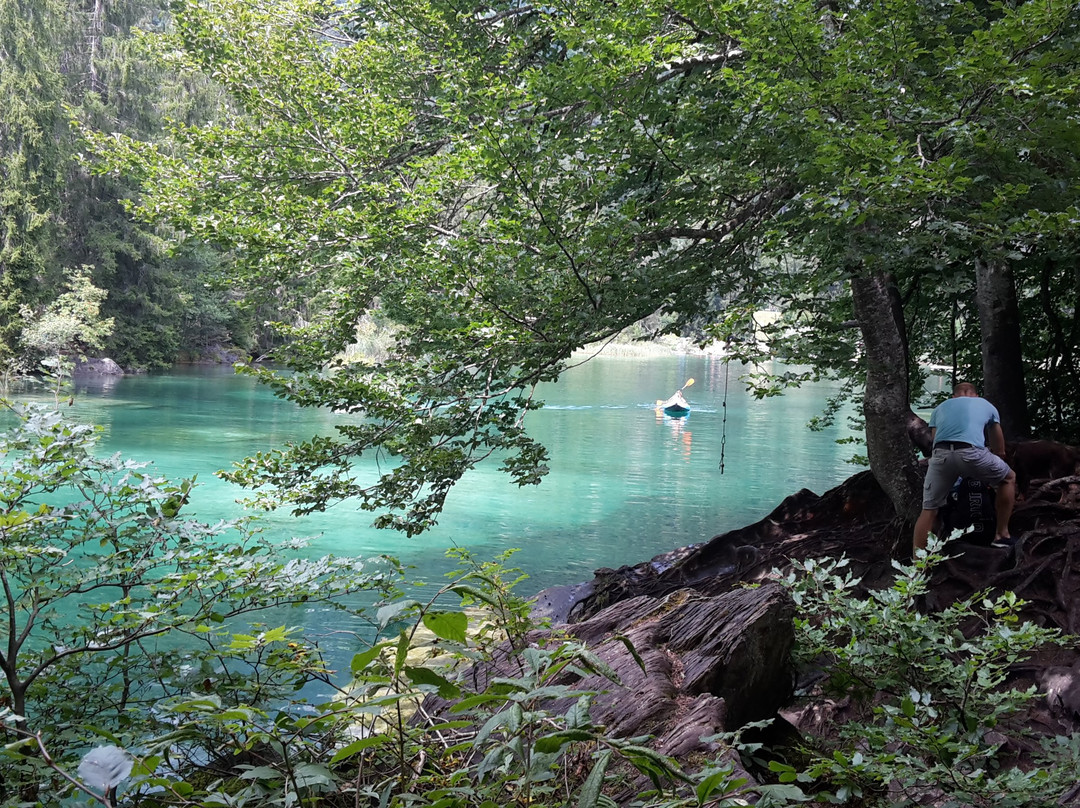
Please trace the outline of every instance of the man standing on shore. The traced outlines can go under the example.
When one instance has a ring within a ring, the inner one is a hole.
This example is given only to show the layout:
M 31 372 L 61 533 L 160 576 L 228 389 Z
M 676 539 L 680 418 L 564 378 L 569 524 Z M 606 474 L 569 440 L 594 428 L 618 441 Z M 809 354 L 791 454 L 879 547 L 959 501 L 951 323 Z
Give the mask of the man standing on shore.
M 1012 543 L 1008 526 L 1015 500 L 1015 473 L 1004 460 L 1005 444 L 998 411 L 990 402 L 978 396 L 974 385 L 964 382 L 956 385 L 951 398 L 943 402 L 932 413 L 929 423 L 934 446 L 925 478 L 923 494 L 923 509 L 914 528 L 913 545 L 914 551 L 925 550 L 928 536 L 941 506 L 945 504 L 948 494 L 959 476 L 973 478 L 995 487 L 996 532 L 993 546 L 1010 547 Z M 989 436 L 990 448 L 985 447 Z

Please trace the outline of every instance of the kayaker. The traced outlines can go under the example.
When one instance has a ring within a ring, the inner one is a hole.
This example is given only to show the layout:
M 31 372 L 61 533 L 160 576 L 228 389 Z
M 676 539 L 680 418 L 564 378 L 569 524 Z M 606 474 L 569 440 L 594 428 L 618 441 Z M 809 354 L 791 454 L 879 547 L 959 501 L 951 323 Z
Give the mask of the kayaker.
M 662 409 L 673 406 L 677 406 L 685 409 L 689 409 L 689 404 L 683 395 L 681 389 L 673 394 L 670 398 L 658 405 Z

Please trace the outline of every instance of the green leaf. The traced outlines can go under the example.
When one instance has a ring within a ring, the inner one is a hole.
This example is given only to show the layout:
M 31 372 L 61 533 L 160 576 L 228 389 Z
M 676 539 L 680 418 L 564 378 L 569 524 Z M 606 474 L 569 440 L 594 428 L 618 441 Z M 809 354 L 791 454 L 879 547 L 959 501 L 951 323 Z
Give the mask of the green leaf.
M 600 798 L 605 780 L 606 772 L 612 758 L 613 752 L 609 749 L 604 749 L 597 756 L 594 764 L 579 793 L 577 808 L 596 808 Z
M 641 772 L 649 777 L 657 789 L 662 789 L 664 781 L 677 779 L 688 781 L 687 777 L 678 767 L 674 760 L 657 752 L 652 749 L 635 744 L 624 744 L 619 747 L 620 752 L 628 759 L 631 764 Z
M 423 625 L 433 632 L 437 637 L 464 644 L 467 638 L 468 618 L 464 612 L 426 612 L 422 619 Z
M 359 739 L 336 751 L 330 761 L 330 766 L 351 757 L 367 749 L 389 743 L 393 740 L 390 736 L 384 734 L 380 734 Z
M 387 647 L 388 643 L 379 643 L 368 650 L 355 654 L 351 662 L 350 668 L 353 675 L 357 676 L 371 664 L 379 655 L 383 649 Z
M 484 693 L 466 697 L 455 703 L 450 709 L 454 712 L 465 712 L 492 702 L 506 702 L 506 696 L 501 694 L 491 693 Z
M 596 736 L 593 732 L 579 729 L 568 729 L 542 736 L 535 741 L 534 747 L 537 752 L 548 754 L 558 752 L 563 746 L 574 742 L 594 740 Z
M 623 644 L 626 648 L 643 673 L 647 673 L 644 661 L 629 638 L 621 634 L 615 634 L 613 638 Z
M 719 796 L 732 788 L 730 784 L 733 768 L 729 767 L 712 770 L 698 783 L 695 789 L 695 795 L 698 805 L 703 805 L 715 796 Z
M 376 612 L 376 620 L 380 631 L 384 629 L 393 622 L 402 619 L 407 613 L 418 605 L 418 601 L 409 599 L 397 602 L 380 607 Z
M 460 694 L 460 688 L 455 684 L 429 668 L 421 667 L 405 666 L 404 671 L 413 683 L 420 685 L 429 685 L 437 687 L 439 696 L 448 699 L 457 698 Z
M 565 714 L 565 719 L 568 727 L 573 728 L 583 728 L 591 726 L 591 714 L 590 710 L 593 697 L 592 694 L 582 694 Z
M 474 740 L 475 746 L 479 748 L 495 730 L 510 722 L 511 714 L 510 710 L 504 710 L 491 715 L 478 732 Z
M 754 786 L 753 790 L 763 796 L 767 796 L 773 801 L 769 804 L 780 805 L 784 805 L 790 803 L 808 802 L 812 799 L 800 788 L 796 786 L 786 785 L 765 784 Z
M 901 710 L 906 717 L 911 718 L 915 716 L 916 710 L 914 701 L 909 697 L 905 696 L 901 702 Z
M 283 642 L 287 640 L 290 633 L 289 629 L 283 626 L 280 626 L 264 632 L 261 637 L 262 642 L 266 643 L 279 642 Z
M 474 600 L 478 602 L 484 603 L 499 609 L 501 605 L 496 597 L 481 589 L 470 585 L 459 583 L 448 585 L 447 589 L 465 598 Z
M 411 647 L 409 635 L 403 630 L 399 633 L 395 656 L 394 673 L 399 674 L 403 669 Z

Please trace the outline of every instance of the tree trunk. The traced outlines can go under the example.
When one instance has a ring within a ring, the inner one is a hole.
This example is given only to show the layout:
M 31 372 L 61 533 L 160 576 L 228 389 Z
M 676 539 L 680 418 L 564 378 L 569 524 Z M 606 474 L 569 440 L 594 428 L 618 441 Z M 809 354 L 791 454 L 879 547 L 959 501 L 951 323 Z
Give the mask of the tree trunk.
M 906 520 L 915 520 L 921 506 L 921 482 L 916 468 L 910 431 L 913 422 L 920 420 L 911 410 L 908 395 L 909 378 L 902 332 L 898 325 L 890 289 L 893 280 L 884 272 L 853 275 L 851 285 L 856 318 L 862 333 L 867 369 L 864 412 L 868 456 L 872 473 L 893 504 L 897 514 Z
M 86 39 L 87 47 L 87 62 L 88 88 L 94 92 L 103 93 L 104 87 L 100 79 L 96 64 L 104 35 L 104 16 L 105 12 L 103 0 L 95 0 L 93 11 L 90 17 Z
M 997 407 L 1001 415 L 1003 431 L 1007 440 L 1028 437 L 1030 430 L 1023 369 L 1019 311 L 1013 274 L 1008 262 L 996 260 L 976 260 L 976 301 L 980 319 L 983 374 L 983 395 Z

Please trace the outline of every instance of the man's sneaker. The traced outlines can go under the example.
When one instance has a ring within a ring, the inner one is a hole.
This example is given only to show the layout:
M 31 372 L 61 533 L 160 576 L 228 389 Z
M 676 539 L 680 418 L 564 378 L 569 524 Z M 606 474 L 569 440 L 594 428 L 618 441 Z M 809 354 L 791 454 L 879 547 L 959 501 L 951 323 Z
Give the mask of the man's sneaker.
M 1010 537 L 996 537 L 991 544 L 992 547 L 1008 549 L 1015 547 L 1016 542 L 1016 538 Z

